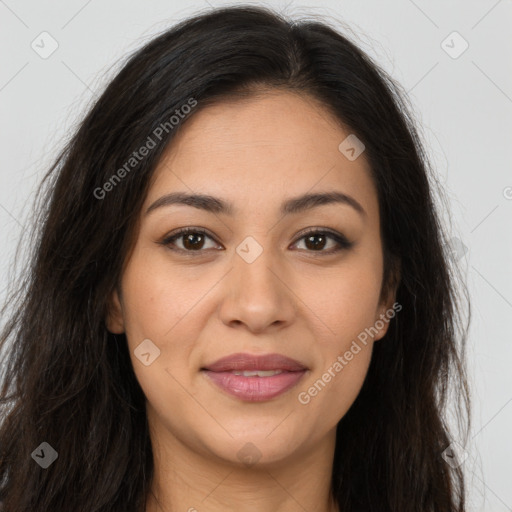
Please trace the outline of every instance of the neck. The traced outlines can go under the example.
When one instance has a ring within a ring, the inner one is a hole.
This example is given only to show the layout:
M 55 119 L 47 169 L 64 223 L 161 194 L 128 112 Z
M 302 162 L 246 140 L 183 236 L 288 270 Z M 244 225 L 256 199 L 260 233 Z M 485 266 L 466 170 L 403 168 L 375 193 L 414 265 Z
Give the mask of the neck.
M 173 512 L 177 511 L 198 512 L 233 512 L 243 510 L 247 512 L 302 512 L 307 509 L 319 512 L 339 512 L 331 494 L 330 487 L 335 438 L 335 431 L 315 446 L 303 451 L 296 450 L 288 459 L 264 464 L 244 465 L 237 461 L 227 461 L 200 451 L 182 443 L 167 430 L 163 432 L 157 429 L 150 432 L 154 458 L 154 474 L 146 506 L 146 512 Z

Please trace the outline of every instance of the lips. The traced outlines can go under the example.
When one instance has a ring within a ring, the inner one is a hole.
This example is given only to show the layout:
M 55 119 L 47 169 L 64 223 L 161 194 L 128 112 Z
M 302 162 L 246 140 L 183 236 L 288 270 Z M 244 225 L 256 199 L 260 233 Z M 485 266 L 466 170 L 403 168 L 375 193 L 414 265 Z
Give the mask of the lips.
M 290 372 L 307 370 L 307 367 L 297 361 L 282 355 L 278 354 L 254 355 L 241 353 L 237 353 L 220 359 L 215 362 L 204 367 L 203 369 L 214 372 L 241 371 L 255 371 L 259 370 L 263 371 L 278 370 L 286 371 Z
M 279 354 L 255 355 L 239 353 L 222 358 L 211 364 L 207 365 L 201 369 L 211 382 L 228 394 L 244 401 L 266 401 L 281 395 L 296 385 L 309 368 L 297 361 Z

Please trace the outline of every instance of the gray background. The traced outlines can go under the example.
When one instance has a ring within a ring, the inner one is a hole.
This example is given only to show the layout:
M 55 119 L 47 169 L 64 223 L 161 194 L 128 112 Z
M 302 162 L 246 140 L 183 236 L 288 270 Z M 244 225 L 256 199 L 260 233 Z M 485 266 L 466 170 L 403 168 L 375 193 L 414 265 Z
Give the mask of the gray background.
M 512 444 L 510 437 L 512 430 L 512 341 L 507 320 L 512 320 L 512 179 L 510 149 L 512 145 L 512 37 L 512 0 L 458 1 L 394 0 L 390 2 L 352 0 L 299 3 L 274 1 L 263 4 L 293 15 L 312 13 L 343 21 L 355 32 L 351 37 L 401 83 L 409 95 L 452 211 L 451 234 L 455 258 L 460 264 L 471 293 L 472 315 L 468 354 L 474 406 L 473 424 L 465 464 L 472 496 L 469 510 L 492 512 L 512 511 Z M 229 4 L 222 1 L 110 1 L 88 0 L 35 1 L 0 0 L 0 44 L 2 49 L 0 72 L 1 143 L 0 190 L 0 290 L 2 300 L 12 271 L 16 243 L 27 224 L 36 185 L 93 98 L 119 68 L 120 59 L 159 32 L 196 10 Z M 59 44 L 56 51 L 44 59 L 39 54 L 51 50 L 51 44 Z M 463 39 L 450 35 L 456 30 Z M 470 46 L 459 56 L 466 43 Z M 51 36 L 39 36 L 45 30 Z

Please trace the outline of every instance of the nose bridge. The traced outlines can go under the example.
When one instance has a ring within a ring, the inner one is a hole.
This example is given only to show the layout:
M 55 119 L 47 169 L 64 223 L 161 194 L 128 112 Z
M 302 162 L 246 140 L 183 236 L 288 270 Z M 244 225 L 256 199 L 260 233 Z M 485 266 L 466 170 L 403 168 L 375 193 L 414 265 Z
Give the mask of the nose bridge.
M 243 242 L 237 247 L 234 257 L 235 274 L 241 285 L 247 286 L 255 292 L 260 291 L 270 290 L 270 288 L 275 288 L 277 283 L 273 282 L 276 278 L 275 259 L 271 249 L 265 248 L 257 242 L 251 237 Z
M 248 236 L 237 246 L 233 255 L 233 270 L 229 274 L 229 293 L 225 295 L 221 311 L 224 323 L 243 323 L 252 330 L 262 330 L 268 326 L 278 323 L 288 322 L 293 314 L 293 301 L 287 288 L 279 275 L 279 261 L 272 249 L 265 247 L 252 236 Z
M 235 278 L 239 284 L 237 291 L 241 297 L 241 293 L 255 296 L 262 293 L 268 295 L 267 300 L 275 300 L 280 293 L 279 289 L 282 285 L 276 275 L 276 259 L 273 253 L 272 248 L 268 247 L 268 237 L 262 244 L 252 236 L 247 236 L 237 247 L 233 259 Z

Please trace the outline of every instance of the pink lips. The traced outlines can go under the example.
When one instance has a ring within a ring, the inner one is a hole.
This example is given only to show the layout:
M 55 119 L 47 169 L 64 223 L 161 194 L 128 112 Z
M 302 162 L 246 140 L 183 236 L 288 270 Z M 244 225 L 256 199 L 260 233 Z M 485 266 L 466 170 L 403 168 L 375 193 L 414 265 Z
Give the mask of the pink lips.
M 279 354 L 255 355 L 239 353 L 219 359 L 201 369 L 209 379 L 227 393 L 245 401 L 265 401 L 280 395 L 296 385 L 306 372 L 307 368 L 299 362 Z M 256 372 L 279 372 L 274 375 L 254 376 L 237 375 L 233 372 Z

